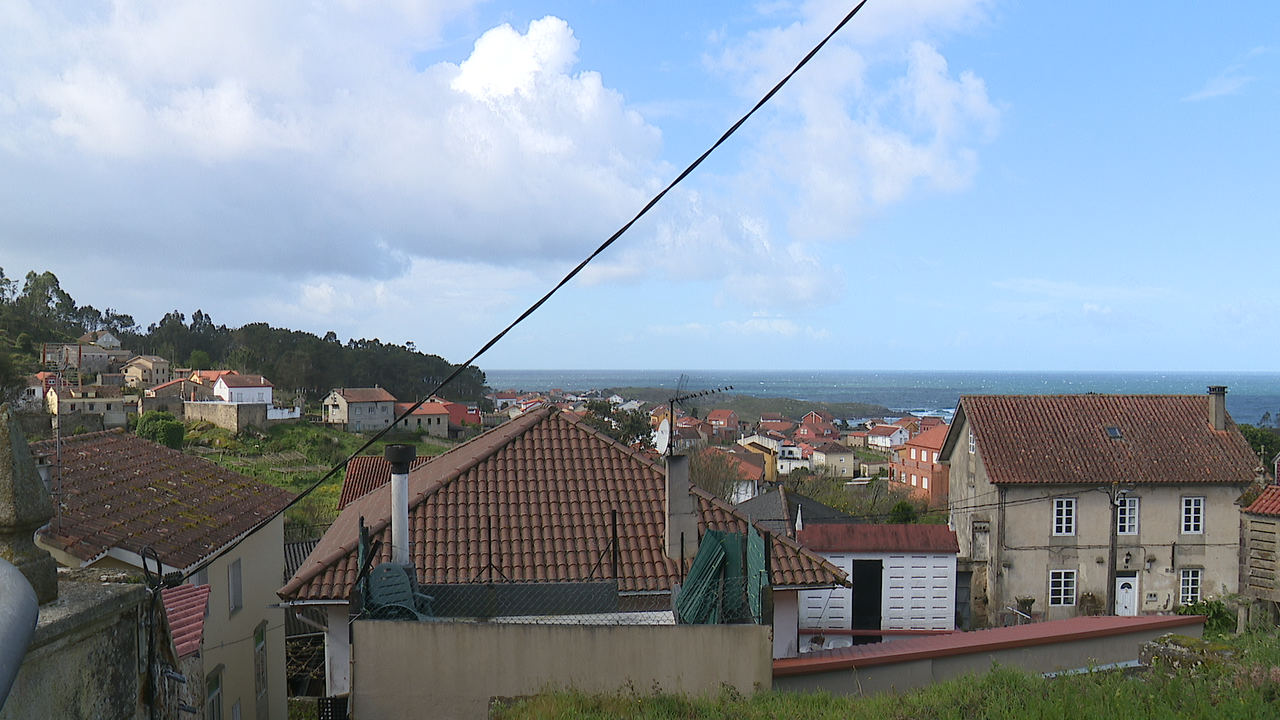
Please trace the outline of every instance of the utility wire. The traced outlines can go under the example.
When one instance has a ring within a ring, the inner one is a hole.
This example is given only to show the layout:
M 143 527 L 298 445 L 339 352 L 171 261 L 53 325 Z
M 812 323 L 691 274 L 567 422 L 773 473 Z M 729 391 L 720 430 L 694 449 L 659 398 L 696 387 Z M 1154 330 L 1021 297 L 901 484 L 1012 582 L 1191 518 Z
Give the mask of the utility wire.
M 725 142 L 753 115 L 771 99 L 861 10 L 868 0 L 861 0 L 829 33 L 806 54 L 802 60 L 714 143 L 646 204 L 634 217 L 622 226 L 567 274 L 544 295 L 495 336 L 487 342 L 466 361 L 456 367 L 452 373 L 437 385 L 435 389 L 395 418 L 394 422 L 377 433 L 358 449 L 281 508 L 262 520 L 259 524 L 184 575 L 184 581 L 231 551 L 248 537 L 261 529 L 306 497 L 348 464 L 351 460 L 373 445 L 401 421 L 410 415 L 439 392 L 516 327 L 536 311 L 583 270 L 593 260 L 607 249 L 655 206 L 671 190 L 688 176 Z

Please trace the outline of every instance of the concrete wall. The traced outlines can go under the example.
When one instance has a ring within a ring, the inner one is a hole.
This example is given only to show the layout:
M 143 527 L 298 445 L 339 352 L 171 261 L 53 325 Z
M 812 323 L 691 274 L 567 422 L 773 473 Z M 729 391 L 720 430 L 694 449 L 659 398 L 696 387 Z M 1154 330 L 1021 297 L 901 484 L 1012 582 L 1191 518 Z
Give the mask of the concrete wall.
M 530 695 L 551 687 L 572 687 L 590 692 L 611 692 L 630 686 L 645 694 L 652 689 L 693 694 L 715 693 L 726 682 L 747 695 L 771 684 L 770 628 L 756 625 L 657 626 L 522 625 L 481 623 L 419 623 L 392 621 L 358 621 L 354 623 L 352 711 L 356 720 L 391 720 L 430 717 L 466 720 L 486 718 L 490 698 Z
M 69 720 L 96 718 L 146 718 L 141 705 L 145 660 L 140 661 L 140 648 L 146 648 L 142 622 L 145 603 L 145 590 L 141 585 L 59 582 L 59 599 L 42 607 L 36 632 L 7 701 L 0 713 L 0 720 L 57 718 Z M 177 713 L 162 713 L 158 717 L 172 717 Z
M 1097 638 L 984 651 L 859 668 L 777 678 L 772 687 L 776 690 L 804 692 L 827 691 L 834 694 L 865 695 L 887 692 L 903 692 L 966 675 L 986 673 L 996 664 L 1014 667 L 1026 672 L 1041 673 L 1083 669 L 1092 666 L 1135 661 L 1139 659 L 1140 645 L 1168 632 L 1166 627 Z M 1177 629 L 1179 634 L 1200 638 L 1204 625 L 1194 624 Z

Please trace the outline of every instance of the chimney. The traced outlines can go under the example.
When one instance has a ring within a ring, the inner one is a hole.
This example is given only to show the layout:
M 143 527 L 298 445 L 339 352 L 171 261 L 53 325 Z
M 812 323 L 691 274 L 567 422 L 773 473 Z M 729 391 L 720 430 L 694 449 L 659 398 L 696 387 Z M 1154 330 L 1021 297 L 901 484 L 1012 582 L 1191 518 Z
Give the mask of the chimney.
M 1209 406 L 1209 413 L 1208 420 L 1213 430 L 1222 431 L 1226 429 L 1226 417 L 1225 398 L 1227 391 L 1227 386 L 1208 386 Z
M 689 457 L 679 455 L 671 455 L 667 457 L 664 542 L 667 556 L 678 561 L 695 558 L 698 548 L 698 533 L 696 500 L 691 493 L 691 483 L 689 471 Z
M 413 565 L 409 553 L 408 484 L 407 476 L 412 463 L 416 457 L 416 446 L 409 444 L 389 444 L 385 447 L 384 456 L 391 466 L 391 515 L 392 537 L 392 561 L 407 567 Z

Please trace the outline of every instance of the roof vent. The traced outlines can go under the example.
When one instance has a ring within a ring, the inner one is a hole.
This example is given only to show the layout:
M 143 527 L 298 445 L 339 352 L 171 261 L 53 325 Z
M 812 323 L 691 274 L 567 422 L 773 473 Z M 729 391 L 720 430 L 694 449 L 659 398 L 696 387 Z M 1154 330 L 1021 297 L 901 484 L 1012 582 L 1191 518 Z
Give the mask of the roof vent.
M 1121 430 L 1116 426 L 1106 426 L 1105 430 L 1109 438 L 1115 440 L 1122 439 L 1123 437 Z

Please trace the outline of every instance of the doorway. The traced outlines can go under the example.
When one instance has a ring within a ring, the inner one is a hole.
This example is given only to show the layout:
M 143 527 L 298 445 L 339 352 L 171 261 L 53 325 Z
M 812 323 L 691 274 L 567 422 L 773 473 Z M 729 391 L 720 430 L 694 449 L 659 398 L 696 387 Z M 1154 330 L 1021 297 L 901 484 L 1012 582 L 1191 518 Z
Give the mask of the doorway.
M 1115 615 L 1120 616 L 1137 616 L 1138 583 L 1136 571 L 1128 573 L 1117 573 L 1115 592 Z
M 852 576 L 854 590 L 851 606 L 852 630 L 880 630 L 882 626 L 883 564 L 881 560 L 854 560 Z M 881 636 L 854 636 L 854 644 L 881 642 Z

